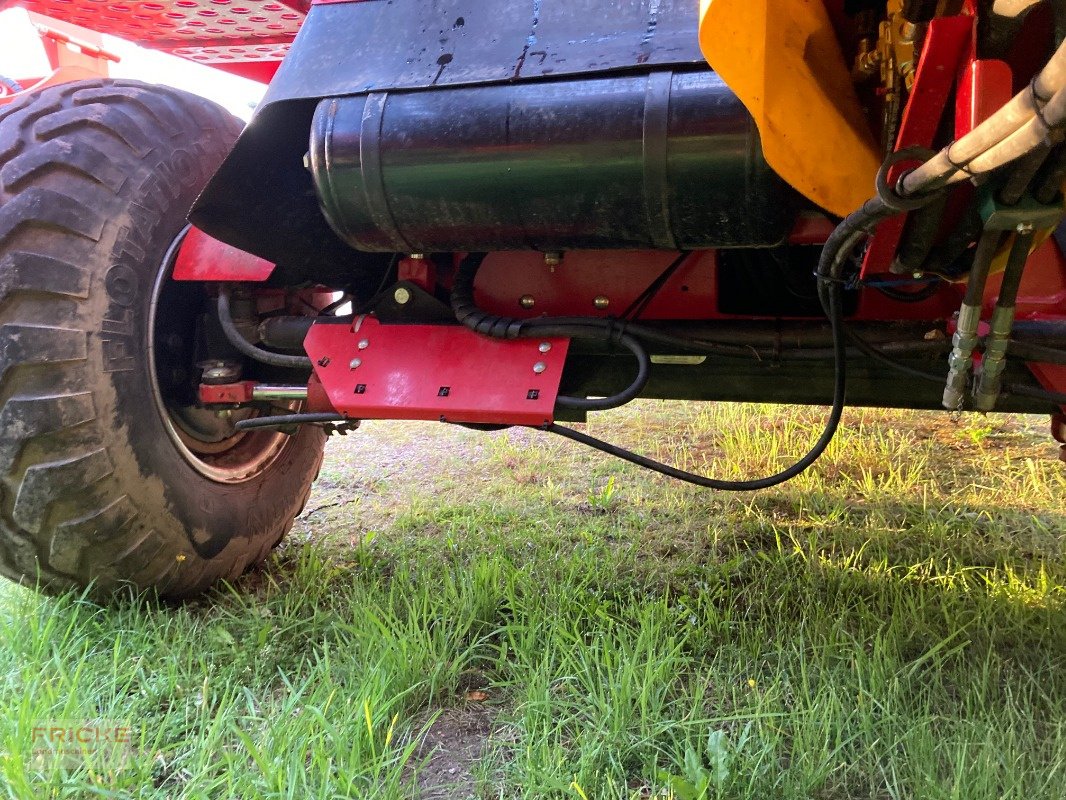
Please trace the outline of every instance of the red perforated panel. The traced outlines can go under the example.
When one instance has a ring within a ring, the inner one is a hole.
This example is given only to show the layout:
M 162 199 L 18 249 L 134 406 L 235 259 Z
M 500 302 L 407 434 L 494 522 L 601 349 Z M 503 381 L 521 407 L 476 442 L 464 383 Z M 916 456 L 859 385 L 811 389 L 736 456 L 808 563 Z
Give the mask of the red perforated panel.
M 300 0 L 291 0 L 291 4 L 258 0 L 171 0 L 156 2 L 118 2 L 114 0 L 20 0 L 17 4 L 31 11 L 103 33 L 113 35 L 149 48 L 167 52 L 203 63 L 220 64 L 255 61 L 278 61 L 284 57 L 303 20 L 308 4 Z

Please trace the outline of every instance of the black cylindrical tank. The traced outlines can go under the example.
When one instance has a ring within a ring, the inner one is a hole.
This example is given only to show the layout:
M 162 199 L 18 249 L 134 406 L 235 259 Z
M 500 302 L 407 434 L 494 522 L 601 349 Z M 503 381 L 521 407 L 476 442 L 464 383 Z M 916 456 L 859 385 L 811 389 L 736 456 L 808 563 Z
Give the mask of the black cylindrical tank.
M 315 111 L 310 140 L 310 164 L 323 213 L 340 236 L 358 250 L 400 252 L 651 247 L 669 249 L 774 245 L 785 237 L 795 214 L 796 196 L 770 169 L 763 159 L 754 123 L 737 98 L 713 72 L 654 71 L 648 74 L 472 87 L 374 93 L 322 100 Z

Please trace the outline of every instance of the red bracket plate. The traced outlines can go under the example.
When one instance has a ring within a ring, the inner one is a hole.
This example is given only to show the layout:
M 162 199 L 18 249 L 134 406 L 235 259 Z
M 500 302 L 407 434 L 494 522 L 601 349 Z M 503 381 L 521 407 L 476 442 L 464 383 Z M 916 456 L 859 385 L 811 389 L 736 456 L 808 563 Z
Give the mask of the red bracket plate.
M 190 227 L 176 257 L 172 278 L 181 281 L 247 281 L 258 282 L 267 280 L 275 267 L 273 263 L 214 238 L 195 227 Z
M 349 418 L 429 420 L 494 424 L 539 425 L 551 423 L 569 342 L 559 338 L 499 340 L 480 335 L 458 325 L 383 325 L 371 317 L 362 317 L 354 325 L 316 324 L 310 329 L 303 346 L 315 365 L 315 371 L 335 411 Z
M 910 97 L 905 108 L 895 146 L 896 151 L 912 146 L 931 146 L 971 37 L 974 21 L 965 15 L 933 19 L 929 24 Z M 862 277 L 888 270 L 900 241 L 906 219 L 905 215 L 898 215 L 880 223 L 870 243 L 862 269 Z M 914 164 L 899 164 L 888 172 L 888 180 L 890 184 L 897 179 L 904 169 Z
M 200 402 L 206 405 L 217 404 L 234 404 L 247 403 L 253 400 L 253 389 L 258 383 L 254 381 L 241 381 L 236 383 L 222 384 L 200 384 L 199 389 Z

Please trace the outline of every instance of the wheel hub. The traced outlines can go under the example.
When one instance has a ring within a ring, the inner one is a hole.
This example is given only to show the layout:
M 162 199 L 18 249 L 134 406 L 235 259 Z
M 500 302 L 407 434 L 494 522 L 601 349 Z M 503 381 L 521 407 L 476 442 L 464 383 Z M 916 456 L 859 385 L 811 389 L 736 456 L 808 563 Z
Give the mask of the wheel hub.
M 199 406 L 193 388 L 195 376 L 223 368 L 215 362 L 207 363 L 194 361 L 195 343 L 203 338 L 204 318 L 199 312 L 207 293 L 207 283 L 174 281 L 171 276 L 176 258 L 187 232 L 187 227 L 174 239 L 161 264 L 153 290 L 148 327 L 148 353 L 153 396 L 171 442 L 189 465 L 201 475 L 219 483 L 240 483 L 251 480 L 267 469 L 286 447 L 290 437 L 275 431 L 237 432 L 233 426 L 237 421 L 257 416 L 260 412 L 255 407 L 211 409 Z

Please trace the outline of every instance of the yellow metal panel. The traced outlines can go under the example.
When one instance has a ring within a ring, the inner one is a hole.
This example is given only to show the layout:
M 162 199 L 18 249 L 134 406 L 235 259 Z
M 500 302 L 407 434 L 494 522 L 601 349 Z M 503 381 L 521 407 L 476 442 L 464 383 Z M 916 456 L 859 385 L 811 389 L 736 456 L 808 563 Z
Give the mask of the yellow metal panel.
M 878 148 L 860 108 L 841 50 L 822 0 L 701 0 L 699 39 L 704 56 L 750 111 L 758 127 L 766 160 L 784 180 L 821 207 L 842 217 L 858 207 L 874 193 L 874 179 L 880 163 Z

